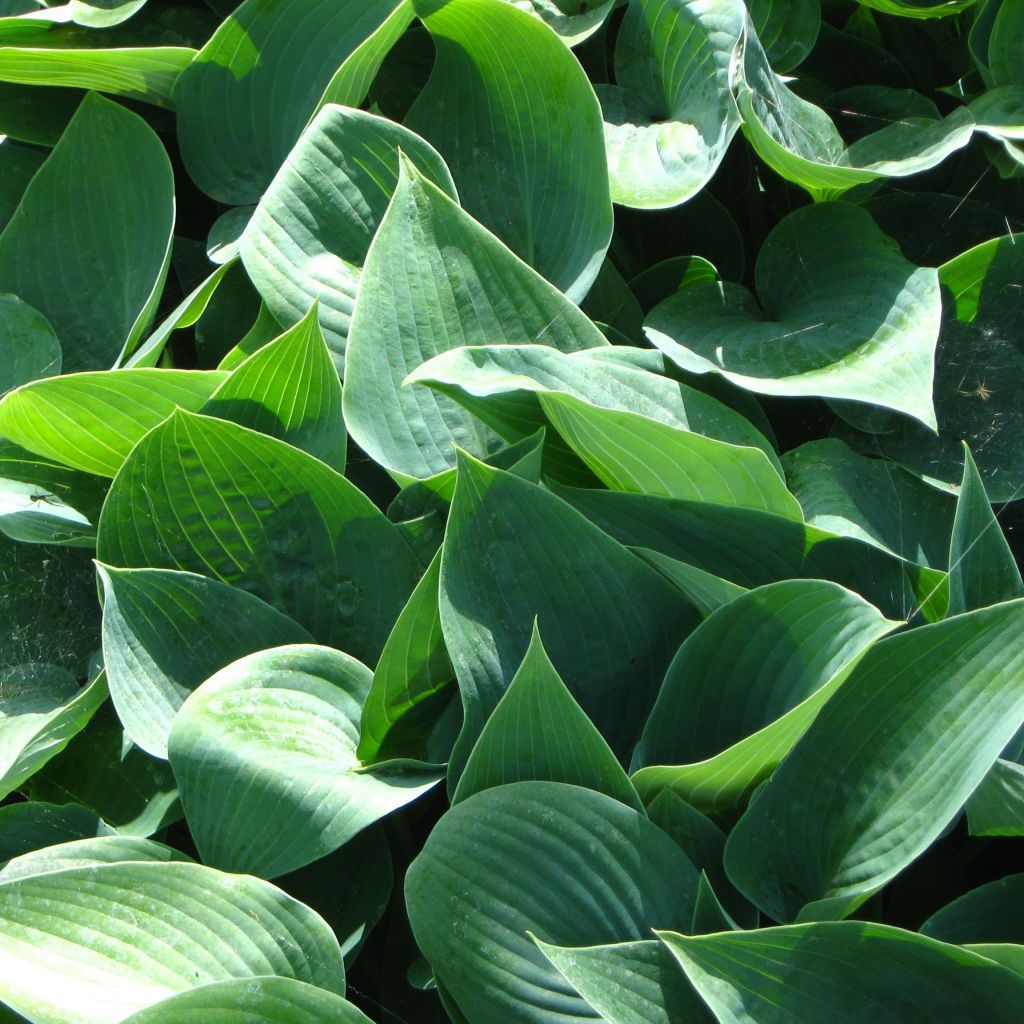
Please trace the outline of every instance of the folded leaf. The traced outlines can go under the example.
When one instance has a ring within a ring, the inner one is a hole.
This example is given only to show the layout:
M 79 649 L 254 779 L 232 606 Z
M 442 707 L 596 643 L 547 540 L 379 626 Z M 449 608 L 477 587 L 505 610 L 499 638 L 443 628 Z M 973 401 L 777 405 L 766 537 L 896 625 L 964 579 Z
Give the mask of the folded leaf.
M 341 652 L 308 644 L 261 651 L 230 664 L 200 686 L 176 715 L 168 739 L 168 755 L 177 780 L 189 828 L 204 862 L 228 870 L 273 878 L 328 855 L 369 825 L 421 795 L 439 781 L 442 771 L 393 761 L 377 769 L 361 770 L 356 755 L 359 714 L 372 678 L 368 668 Z
M 698 877 L 692 865 L 674 844 L 640 813 L 603 794 L 554 782 L 523 782 L 482 791 L 449 811 L 434 828 L 406 877 L 406 903 L 417 944 L 470 1023 L 499 1020 L 513 1024 L 558 1020 L 567 1024 L 594 1021 L 594 1013 L 536 946 L 530 936 L 559 946 L 588 946 L 644 939 L 656 922 L 669 919 L 688 929 Z
M 399 124 L 360 110 L 329 104 L 319 111 L 297 141 L 260 200 L 238 243 L 246 270 L 275 318 L 287 326 L 298 322 L 317 300 L 319 319 L 336 364 L 342 369 L 360 271 L 399 179 L 399 149 L 446 194 L 455 197 L 455 187 L 444 161 L 428 143 Z
M 739 0 L 640 0 L 630 5 L 618 33 L 615 54 L 616 86 L 599 86 L 613 200 L 622 205 L 644 208 L 662 208 L 681 204 L 701 190 L 717 170 L 739 125 L 739 115 L 732 93 L 732 77 L 745 29 L 746 9 Z
M 0 293 L 11 292 L 41 311 L 62 343 L 64 372 L 111 367 L 123 349 L 131 348 L 147 327 L 160 295 L 168 262 L 174 216 L 173 183 L 170 161 L 157 135 L 138 115 L 94 93 L 84 99 L 53 151 L 27 187 L 18 209 L 0 236 Z M 97 272 L 98 253 L 102 253 L 102 273 Z
M 734 828 L 726 846 L 726 865 L 730 878 L 744 894 L 775 920 L 843 917 L 920 855 L 953 819 L 1024 720 L 1024 696 L 1018 683 L 1024 663 L 1024 601 L 1013 601 L 912 630 L 874 644 L 830 700 Z
M 581 66 L 550 29 L 501 0 L 413 0 L 413 6 L 432 36 L 438 53 L 434 69 L 406 118 L 408 125 L 435 145 L 453 171 L 465 209 L 549 281 L 577 301 L 583 298 L 599 271 L 611 238 L 612 218 L 599 104 Z M 508 181 L 509 188 L 495 188 L 496 180 Z
M 567 45 L 576 46 L 600 30 L 616 5 L 615 0 L 587 0 L 582 4 L 574 0 L 504 0 L 513 5 L 541 19 L 560 36 Z

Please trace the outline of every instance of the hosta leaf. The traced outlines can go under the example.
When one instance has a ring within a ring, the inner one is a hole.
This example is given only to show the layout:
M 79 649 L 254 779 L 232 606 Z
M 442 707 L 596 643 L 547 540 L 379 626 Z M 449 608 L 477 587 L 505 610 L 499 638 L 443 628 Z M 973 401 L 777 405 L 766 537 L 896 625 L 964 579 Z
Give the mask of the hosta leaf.
M 888 926 L 863 922 L 833 922 L 690 937 L 663 932 L 659 933 L 720 1024 L 772 1024 L 827 1019 L 853 1024 L 873 1022 L 904 1024 L 922 1020 L 953 1024 L 972 1019 L 1011 1024 L 1024 992 L 1024 979 L 980 955 Z
M 949 579 L 950 597 L 949 614 L 953 615 L 1024 596 L 1024 584 L 1010 548 L 991 506 L 970 449 L 964 444 L 964 472 L 951 539 L 949 557 L 950 575 Z
M 0 478 L 0 532 L 13 540 L 31 543 L 66 545 L 77 547 L 93 547 L 95 543 L 95 528 L 86 516 L 40 485 Z
M 816 580 L 789 580 L 761 587 L 744 594 L 712 614 L 686 639 L 670 666 L 634 756 L 634 766 L 642 768 L 634 780 L 646 802 L 665 786 L 699 809 L 720 810 L 741 804 L 759 782 L 768 776 L 806 730 L 823 704 L 837 689 L 870 645 L 895 626 L 860 597 L 834 584 Z
M 128 736 L 145 751 L 163 759 L 172 720 L 189 693 L 219 669 L 245 655 L 270 645 L 302 642 L 310 638 L 303 628 L 252 594 L 204 576 L 161 569 L 121 569 L 100 565 L 97 569 L 104 588 L 103 639 L 104 657 L 113 701 Z
M 306 644 L 257 652 L 226 667 L 199 687 L 174 718 L 167 747 L 192 835 L 205 863 L 231 870 L 273 878 L 327 855 L 372 823 L 421 795 L 438 781 L 442 773 L 392 761 L 379 769 L 361 770 L 356 752 L 360 710 L 371 680 L 370 670 L 344 653 Z
M 758 509 L 798 520 L 802 518 L 798 502 L 787 490 L 782 478 L 763 450 L 738 446 L 672 427 L 635 413 L 599 408 L 568 395 L 554 393 L 540 396 L 541 406 L 560 434 L 603 483 L 613 490 L 702 501 Z
M 432 35 L 438 53 L 433 72 L 407 116 L 408 125 L 435 145 L 450 166 L 466 210 L 558 288 L 577 301 L 585 295 L 599 270 L 611 237 L 612 219 L 599 105 L 584 72 L 568 49 L 539 21 L 501 0 L 413 0 L 413 6 Z M 509 188 L 495 188 L 495 180 L 508 181 Z
M 340 996 L 304 982 L 270 975 L 210 983 L 170 997 L 135 1013 L 124 1020 L 123 1024 L 239 1024 L 242 1020 L 249 1024 L 295 1024 L 299 1021 L 329 1021 L 333 1024 L 373 1024 L 362 1012 Z
M 718 168 L 740 123 L 730 83 L 746 20 L 746 10 L 741 0 L 638 0 L 630 5 L 619 31 L 615 54 L 616 86 L 599 86 L 613 201 L 623 205 L 644 208 L 664 208 L 682 203 L 702 189 Z
M 452 778 L 456 778 L 485 722 L 508 687 L 528 646 L 535 616 L 551 660 L 574 697 L 621 759 L 631 750 L 671 656 L 697 620 L 686 600 L 662 577 L 550 492 L 465 456 L 461 461 L 441 565 L 440 613 L 445 639 L 462 693 L 465 723 L 453 757 Z
M 891 618 L 911 618 L 920 607 L 931 622 L 945 615 L 945 574 L 910 565 L 854 538 L 836 536 L 794 520 L 752 509 L 644 495 L 558 487 L 561 496 L 624 545 L 653 550 L 745 588 L 793 578 L 830 579 L 860 594 Z
M 29 663 L 0 669 L 0 795 L 5 797 L 19 788 L 50 759 L 63 749 L 75 734 L 84 728 L 107 696 L 107 686 L 101 675 L 81 689 L 71 674 L 59 667 L 37 663 Z
M 1024 29 L 1024 6 L 1014 0 L 1006 0 L 999 4 L 991 4 L 995 9 L 995 17 L 992 23 L 987 52 L 987 62 L 995 84 L 1000 85 L 1016 84 L 1024 86 L 1024 74 L 1020 65 L 1018 48 L 1019 40 Z
M 63 348 L 63 372 L 112 367 L 123 348 L 131 348 L 148 324 L 160 292 L 169 257 L 174 208 L 171 164 L 157 136 L 140 117 L 94 93 L 83 101 L 54 150 L 29 184 L 19 207 L 0 237 L 0 293 L 12 292 L 39 310 L 52 326 Z M 102 275 L 95 271 L 102 260 Z
M 117 717 L 109 706 L 105 706 L 92 718 L 87 727 L 72 740 L 65 749 L 33 776 L 28 785 L 32 798 L 60 803 L 73 801 L 88 808 L 123 835 L 147 837 L 183 817 L 173 775 L 168 764 L 147 754 L 129 740 Z
M 582 3 L 577 0 L 504 0 L 513 5 L 541 19 L 560 36 L 567 45 L 574 46 L 584 41 L 600 29 L 616 5 L 615 0 L 586 0 Z
M 315 305 L 299 324 L 253 354 L 220 385 L 201 410 L 204 414 L 232 421 L 284 441 L 311 454 L 340 472 L 344 472 L 346 456 L 346 432 L 341 407 L 341 387 L 318 323 Z
M 441 554 L 438 550 L 399 616 L 381 654 L 362 710 L 359 733 L 358 756 L 363 763 L 370 763 L 385 759 L 389 750 L 396 756 L 425 756 L 425 741 L 434 723 L 423 716 L 435 710 L 436 702 L 430 699 L 446 692 L 454 679 L 454 671 L 444 645 L 438 600 Z
M 488 418 L 507 437 L 521 428 L 525 400 L 515 392 L 563 394 L 601 408 L 638 414 L 662 424 L 740 445 L 758 448 L 781 470 L 781 466 L 769 441 L 750 422 L 713 396 L 660 374 L 613 358 L 624 350 L 618 346 L 593 347 L 570 355 L 545 345 L 490 345 L 451 349 L 434 357 L 410 374 L 405 383 L 423 383 L 460 402 L 478 416 Z
M 79 839 L 111 834 L 112 830 L 92 811 L 80 805 L 69 803 L 60 805 L 42 802 L 29 801 L 7 805 L 0 810 L 0 862 L 6 862 L 23 854 L 46 847 Z
M 991 501 L 1013 501 L 1024 484 L 1024 448 L 1021 444 L 1021 412 L 1024 395 L 1024 356 L 1021 352 L 1017 327 L 1024 312 L 1024 291 L 1017 287 L 1024 273 L 1024 247 L 1021 236 L 1009 235 L 980 244 L 940 267 L 939 274 L 944 293 L 942 326 L 937 350 L 934 394 L 939 437 L 906 421 L 895 423 L 884 433 L 851 441 L 857 447 L 888 456 L 931 482 L 950 489 L 960 483 L 963 459 L 961 444 L 967 440 Z
M 976 836 L 1024 836 L 1024 765 L 1000 758 L 993 765 L 984 779 L 972 794 L 967 804 L 968 825 L 970 834 Z
M 34 1021 L 56 1024 L 73 1018 L 85 1024 L 111 1024 L 177 993 L 214 982 L 274 975 L 306 982 L 340 994 L 344 989 L 343 959 L 336 940 L 322 919 L 269 883 L 189 863 L 132 862 L 85 865 L 25 878 L 0 886 L 0 999 Z
M 501 442 L 475 418 L 446 397 L 436 397 L 424 388 L 401 387 L 407 375 L 431 357 L 457 347 L 498 341 L 535 342 L 567 351 L 606 345 L 604 338 L 582 312 L 433 185 L 404 162 L 397 190 L 368 256 L 352 324 L 346 371 L 344 406 L 349 429 L 361 448 L 394 473 L 421 479 L 454 466 L 456 445 L 482 457 L 494 451 Z
M 27 384 L 0 399 L 0 433 L 26 448 L 77 470 L 109 477 L 115 476 L 134 446 L 151 430 L 179 407 L 197 412 L 227 378 L 222 372 L 160 369 L 134 369 L 85 372 L 60 376 Z
M 246 0 L 228 16 L 177 82 L 174 97 L 178 115 L 178 137 L 188 172 L 202 189 L 220 202 L 239 204 L 256 203 L 305 127 L 339 68 L 392 13 L 402 0 L 351 0 L 326 6 L 303 0 Z M 366 95 L 353 90 L 343 101 L 357 106 Z
M 452 802 L 457 803 L 485 789 L 519 781 L 540 780 L 568 783 L 606 794 L 640 811 L 644 806 L 609 746 L 570 694 L 549 659 L 536 626 L 526 653 L 511 683 L 482 730 L 460 778 Z
M 836 126 L 824 110 L 793 92 L 772 69 L 757 37 L 748 35 L 742 78 L 736 94 L 744 134 L 756 152 L 777 174 L 807 190 L 816 199 L 836 199 L 852 188 L 885 177 L 906 177 L 928 170 L 968 144 L 973 134 L 974 120 L 967 108 L 957 108 L 944 119 L 905 117 L 863 137 L 847 148 Z
M 193 863 L 190 857 L 161 843 L 135 837 L 100 835 L 67 842 L 28 852 L 9 861 L 0 871 L 0 883 L 7 884 L 17 880 L 83 866 L 130 862 L 178 862 Z
M 34 86 L 57 86 L 90 89 L 152 103 L 164 107 L 173 107 L 171 97 L 175 81 L 196 55 L 196 50 L 186 47 L 168 46 L 66 49 L 47 47 L 48 36 L 41 33 L 22 45 L 0 46 L 0 82 Z
M 0 219 L 0 232 L 6 226 L 31 179 L 44 161 L 47 154 L 15 142 L 11 138 L 0 137 Z M 0 128 L 7 127 L 2 124 L 2 94 L 0 94 Z
M 746 896 L 774 919 L 843 917 L 920 855 L 961 810 L 963 804 L 1024 721 L 1024 696 L 1018 683 L 1024 660 L 1024 600 L 976 611 L 894 636 L 874 645 L 827 704 L 734 828 L 726 847 L 726 866 L 731 879 Z
M 0 367 L 0 394 L 35 379 L 60 374 L 62 355 L 60 344 L 50 325 L 40 312 L 13 295 L 0 295 L 0 329 L 5 339 L 5 350 Z
M 958 13 L 974 5 L 977 0 L 856 0 L 862 5 L 885 13 L 905 17 L 922 18 L 947 17 Z
M 565 979 L 600 1015 L 600 1020 L 613 1024 L 703 1024 L 714 1020 L 664 944 L 655 939 L 578 948 L 553 945 L 536 940 L 537 946 Z
M 321 325 L 337 366 L 342 367 L 359 278 L 372 239 L 386 211 L 399 177 L 399 150 L 448 195 L 455 196 L 455 187 L 443 160 L 431 146 L 403 126 L 363 111 L 329 104 L 320 111 L 300 137 L 261 199 L 238 243 L 244 266 L 274 317 L 287 326 L 298 322 L 316 300 Z
M 637 547 L 632 550 L 668 579 L 691 601 L 704 617 L 744 593 L 747 589 L 703 570 L 648 548 Z
M 785 73 L 800 64 L 813 47 L 818 35 L 821 21 L 820 0 L 751 0 L 748 6 L 753 27 L 771 66 L 777 73 Z
M 810 442 L 788 452 L 782 459 L 789 488 L 800 502 L 806 521 L 811 525 L 835 534 L 857 538 L 916 564 L 944 568 L 949 564 L 949 545 L 956 505 L 950 497 L 939 493 L 899 467 L 884 459 L 869 459 L 852 451 L 838 439 L 824 439 Z
M 471 1024 L 497 1020 L 514 1024 L 577 1024 L 595 1020 L 595 1014 L 536 947 L 527 932 L 545 942 L 562 946 L 586 946 L 645 939 L 656 922 L 671 918 L 688 929 L 698 873 L 678 848 L 640 813 L 603 794 L 553 782 L 522 782 L 480 792 L 449 811 L 434 829 L 406 877 L 406 901 L 416 942 Z
M 150 566 L 198 572 L 249 591 L 288 614 L 315 638 L 373 664 L 423 568 L 401 534 L 354 485 L 315 458 L 282 442 L 228 422 L 178 411 L 136 446 L 114 481 L 101 517 L 97 551 L 101 561 L 125 567 Z
M 739 285 L 696 284 L 674 295 L 650 313 L 646 329 L 651 342 L 686 370 L 698 373 L 716 372 L 738 385 L 763 394 L 847 399 L 900 411 L 932 427 L 935 422 L 931 393 L 935 350 L 942 307 L 936 270 L 917 268 L 904 259 L 867 213 L 852 205 L 833 203 L 800 209 L 786 217 L 770 234 L 758 256 L 756 278 L 761 306 Z
M 921 933 L 931 938 L 954 944 L 1001 943 L 1024 944 L 1024 924 L 1021 920 L 1019 909 L 1024 893 L 1024 874 L 1013 874 L 978 887 L 957 898 L 927 919 L 921 927 Z

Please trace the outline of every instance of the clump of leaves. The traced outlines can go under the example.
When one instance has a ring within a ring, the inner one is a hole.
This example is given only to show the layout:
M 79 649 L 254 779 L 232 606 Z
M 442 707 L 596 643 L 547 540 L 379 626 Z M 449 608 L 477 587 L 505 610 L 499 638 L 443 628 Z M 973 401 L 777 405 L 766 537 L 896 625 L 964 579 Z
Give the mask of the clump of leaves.
M 1016 560 L 1024 479 L 1024 0 L 227 0 L 0 0 L 0 1016 L 36 1024 L 367 1024 L 704 1024 L 1020 1022 L 1024 995 L 1024 588 Z

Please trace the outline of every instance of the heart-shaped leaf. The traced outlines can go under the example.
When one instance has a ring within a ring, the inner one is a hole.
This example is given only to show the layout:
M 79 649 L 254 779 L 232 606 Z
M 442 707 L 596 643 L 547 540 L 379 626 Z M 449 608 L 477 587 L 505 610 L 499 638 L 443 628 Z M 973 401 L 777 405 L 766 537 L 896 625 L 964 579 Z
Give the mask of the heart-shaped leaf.
M 188 699 L 174 720 L 167 746 L 192 835 L 206 864 L 272 878 L 328 855 L 367 826 L 423 794 L 441 778 L 441 772 L 393 761 L 377 769 L 361 770 L 356 754 L 359 714 L 372 678 L 369 670 L 353 658 L 330 649 L 306 645 L 257 652 L 234 663 L 212 676 Z
M 756 276 L 761 305 L 740 285 L 696 284 L 672 296 L 650 313 L 646 328 L 649 339 L 684 369 L 697 373 L 716 372 L 740 386 L 763 394 L 847 399 L 901 411 L 934 428 L 931 392 L 935 350 L 942 307 L 937 272 L 910 265 L 866 213 L 853 205 L 833 203 L 803 208 L 787 216 L 772 232 L 759 253 Z

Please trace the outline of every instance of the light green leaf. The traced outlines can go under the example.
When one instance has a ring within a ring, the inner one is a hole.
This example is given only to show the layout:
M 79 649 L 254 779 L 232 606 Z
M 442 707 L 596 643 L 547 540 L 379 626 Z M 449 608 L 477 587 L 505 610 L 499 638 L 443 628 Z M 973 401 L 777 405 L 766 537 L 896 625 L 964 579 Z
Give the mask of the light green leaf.
M 168 764 L 144 752 L 128 739 L 113 709 L 108 705 L 100 709 L 85 729 L 72 739 L 66 748 L 33 776 L 28 785 L 32 798 L 60 803 L 72 801 L 87 808 L 123 835 L 147 837 L 183 817 L 175 782 Z
M 297 1024 L 301 1021 L 329 1021 L 333 1024 L 372 1024 L 369 1018 L 349 1002 L 335 994 L 301 981 L 280 977 L 261 976 L 210 983 L 170 997 L 135 1013 L 124 1020 L 122 1024 L 241 1024 Z
M 423 388 L 402 388 L 403 381 L 426 360 L 459 346 L 498 342 L 536 342 L 565 351 L 608 345 L 602 335 L 578 308 L 405 162 L 397 190 L 370 250 L 353 317 L 346 370 L 344 404 L 348 428 L 362 449 L 392 472 L 407 477 L 424 478 L 454 466 L 456 445 L 482 457 L 495 451 L 501 441 L 476 418 L 447 397 L 438 397 Z
M 854 538 L 836 536 L 804 523 L 752 509 L 636 494 L 557 487 L 556 492 L 601 528 L 627 546 L 653 550 L 745 588 L 793 578 L 832 580 L 858 593 L 892 619 L 911 619 L 920 608 L 930 622 L 943 618 L 946 610 L 945 574 L 906 563 Z
M 129 862 L 177 862 L 194 863 L 190 857 L 163 844 L 136 837 L 100 835 L 67 842 L 32 851 L 12 859 L 0 871 L 0 883 L 7 884 L 22 879 L 84 866 Z
M 943 315 L 937 351 L 934 395 L 939 437 L 907 421 L 894 422 L 886 432 L 872 437 L 854 436 L 852 446 L 889 457 L 942 489 L 953 490 L 960 483 L 963 463 L 962 441 L 969 443 L 990 500 L 997 502 L 1013 501 L 1024 487 L 1024 420 L 1024 358 L 1018 346 L 1018 326 L 1024 313 L 1024 290 L 1017 287 L 1024 275 L 1024 236 L 1009 235 L 980 244 L 943 265 L 938 271 L 943 290 Z
M 344 991 L 344 967 L 337 941 L 321 918 L 269 883 L 188 863 L 132 862 L 84 865 L 30 877 L 0 886 L 0 999 L 39 1024 L 55 1024 L 72 1019 L 85 1024 L 112 1024 L 169 996 L 215 982 L 275 975 L 307 982 L 339 994 Z
M 770 234 L 758 256 L 756 278 L 761 307 L 741 285 L 695 284 L 667 299 L 649 315 L 646 330 L 651 342 L 686 370 L 697 373 L 717 372 L 739 386 L 762 394 L 847 399 L 901 411 L 934 428 L 935 420 L 931 394 L 935 350 L 942 308 L 937 271 L 918 268 L 904 259 L 867 213 L 852 205 L 833 203 L 802 208 L 787 216 Z
M 223 372 L 145 368 L 85 372 L 60 376 L 27 384 L 0 399 L 0 433 L 26 448 L 75 469 L 107 477 L 115 476 L 135 445 L 149 432 L 178 408 L 197 412 L 227 378 Z
M 399 179 L 399 150 L 447 194 L 455 197 L 455 187 L 444 161 L 430 145 L 403 126 L 363 111 L 335 105 L 326 105 L 306 128 L 264 194 L 238 243 L 245 268 L 275 318 L 285 325 L 296 324 L 316 300 L 319 304 L 319 319 L 336 364 L 341 370 L 362 266 Z
M 273 644 L 299 643 L 310 638 L 303 628 L 252 594 L 204 576 L 161 569 L 120 569 L 99 564 L 97 568 L 104 590 L 103 649 L 113 702 L 128 736 L 145 751 L 163 759 L 167 756 L 166 744 L 172 721 L 188 694 L 213 673 L 244 655 Z
M 413 763 L 390 762 L 377 769 L 361 770 L 356 753 L 359 714 L 372 678 L 370 670 L 350 656 L 322 647 L 299 645 L 261 651 L 242 658 L 213 675 L 188 698 L 174 720 L 168 740 L 168 751 L 192 836 L 205 863 L 233 871 L 273 878 L 328 855 L 375 821 L 419 797 L 439 781 L 443 772 Z
M 783 459 L 788 485 L 801 504 L 806 521 L 813 526 L 837 535 L 854 537 L 914 563 L 943 569 L 949 564 L 949 545 L 956 505 L 951 497 L 938 492 L 888 460 L 867 458 L 852 451 L 838 439 L 825 439 L 809 442 L 786 453 Z
M 62 355 L 60 344 L 49 323 L 40 312 L 13 295 L 0 295 L 0 328 L 6 345 L 0 368 L 0 394 L 27 382 L 40 378 L 60 374 Z
M 1000 759 L 994 763 L 986 776 L 972 794 L 967 804 L 967 815 L 970 834 L 976 836 L 1024 836 L 1024 765 L 1008 760 Z
M 769 441 L 746 419 L 715 398 L 684 383 L 621 360 L 622 346 L 602 346 L 568 354 L 547 345 L 489 345 L 458 348 L 437 355 L 409 374 L 406 384 L 423 383 L 460 402 L 508 438 L 524 429 L 522 421 L 529 411 L 524 397 L 515 393 L 563 394 L 604 409 L 633 413 L 672 427 L 743 446 L 761 449 L 781 474 L 781 465 Z M 660 353 L 627 349 L 626 353 L 649 355 L 662 362 Z
M 112 485 L 100 520 L 97 553 L 102 562 L 123 567 L 150 566 L 196 572 L 249 591 L 290 616 L 317 639 L 374 665 L 393 624 L 423 570 L 401 533 L 353 484 L 315 458 L 283 442 L 229 422 L 179 411 L 149 433 L 133 450 Z
M 53 544 L 90 548 L 95 546 L 95 528 L 86 516 L 40 485 L 7 479 L 0 476 L 0 532 L 13 540 L 30 543 Z
M 751 21 L 757 37 L 764 49 L 771 67 L 778 73 L 785 73 L 798 66 L 811 51 L 817 38 L 821 21 L 820 0 L 750 0 L 749 7 Z
M 919 19 L 952 16 L 973 6 L 977 0 L 856 0 L 862 5 L 888 14 Z
M 893 927 L 865 922 L 833 922 L 689 937 L 658 932 L 720 1024 L 782 1024 L 829 1019 L 851 1024 L 906 1024 L 926 1020 L 940 1024 L 957 1024 L 969 1020 L 1008 1024 L 1015 1020 L 1024 990 L 1024 979 L 982 956 Z
M 519 781 L 540 780 L 568 783 L 608 795 L 642 812 L 643 806 L 628 777 L 603 738 L 573 698 L 549 660 L 536 625 L 523 661 L 475 743 L 452 799 L 453 805 L 483 790 Z
M 671 919 L 688 929 L 698 873 L 678 848 L 643 815 L 608 796 L 561 783 L 523 782 L 482 791 L 448 811 L 431 833 L 406 876 L 406 903 L 416 941 L 438 978 L 472 1024 L 501 1020 L 505 1024 L 584 1024 L 596 1016 L 535 945 L 528 932 L 544 942 L 562 946 L 588 946 L 644 939 L 657 922 Z
M 175 81 L 196 55 L 194 48 L 169 46 L 67 49 L 47 47 L 48 38 L 41 33 L 25 45 L 0 46 L 0 82 L 34 86 L 57 86 L 90 89 L 144 101 L 168 108 L 173 107 L 171 97 Z
M 787 490 L 783 479 L 762 449 L 743 447 L 672 427 L 635 413 L 599 408 L 564 393 L 541 394 L 540 404 L 559 433 L 602 482 L 612 490 L 672 497 L 758 509 L 800 521 L 803 517 L 798 502 Z
M 372 763 L 393 756 L 426 756 L 426 740 L 434 724 L 431 715 L 436 709 L 438 695 L 445 701 L 455 676 L 443 639 L 438 600 L 441 554 L 438 550 L 396 621 L 378 661 L 371 686 L 363 705 L 359 731 L 358 756 L 363 763 Z
M 110 367 L 142 335 L 155 309 L 168 264 L 174 215 L 173 184 L 171 164 L 155 132 L 137 115 L 94 93 L 85 98 L 52 153 L 31 181 L 18 208 L 0 237 L 0 293 L 12 292 L 39 310 L 52 326 L 63 348 L 63 372 Z M 103 273 L 96 273 L 101 252 Z
M 107 686 L 102 674 L 80 689 L 73 676 L 62 668 L 39 663 L 28 663 L 0 669 L 0 796 L 5 797 L 19 788 L 51 758 L 60 752 L 76 734 L 84 728 L 107 696 Z
M 435 145 L 453 171 L 465 209 L 509 246 L 516 254 L 575 301 L 581 300 L 598 274 L 611 238 L 612 218 L 599 104 L 581 66 L 554 33 L 533 17 L 500 0 L 413 0 L 413 6 L 433 37 L 438 56 L 433 71 L 406 118 L 408 125 Z M 494 187 L 499 179 L 508 187 Z
M 964 443 L 964 472 L 950 544 L 949 559 L 950 572 L 949 581 L 950 595 L 949 614 L 953 615 L 1024 596 L 1024 586 L 1019 569 L 990 503 L 969 447 Z
M 1024 601 L 1015 601 L 965 614 L 888 638 L 874 645 L 827 704 L 734 828 L 726 847 L 726 867 L 733 882 L 751 900 L 774 919 L 843 917 L 895 876 L 927 848 L 960 812 L 963 804 L 1024 721 L 1024 695 L 1018 682 L 1024 663 Z
M 621 759 L 633 746 L 670 658 L 697 620 L 686 600 L 666 580 L 557 497 L 508 473 L 485 466 L 467 456 L 461 459 L 441 565 L 440 608 L 444 636 L 462 694 L 465 723 L 452 759 L 451 778 L 456 779 L 473 745 L 521 663 L 536 617 L 552 662 L 571 693 Z
M 579 948 L 553 945 L 535 939 L 538 948 L 566 980 L 608 1024 L 703 1024 L 714 1020 L 664 944 L 655 939 Z
M 174 97 L 178 115 L 178 136 L 187 169 L 201 189 L 218 201 L 237 205 L 257 202 L 303 130 L 339 69 L 399 6 L 401 0 L 348 0 L 327 6 L 306 0 L 245 0 L 224 21 L 177 81 Z M 345 102 L 358 106 L 366 95 L 341 89 Z
M 288 443 L 309 453 L 340 472 L 345 470 L 347 436 L 341 408 L 341 386 L 317 320 L 316 304 L 297 325 L 254 353 L 223 382 L 200 410 L 204 414 L 232 421 Z
M 835 200 L 852 188 L 885 177 L 905 177 L 927 171 L 967 145 L 973 136 L 974 120 L 967 108 L 958 108 L 942 120 L 918 117 L 903 118 L 859 139 L 848 147 L 826 111 L 793 92 L 773 70 L 757 37 L 750 33 L 747 38 L 742 77 L 736 95 L 744 134 L 756 152 L 777 174 L 807 190 L 815 200 Z
M 643 208 L 665 208 L 685 202 L 705 186 L 719 166 L 741 122 L 731 88 L 747 17 L 742 0 L 638 0 L 630 4 L 618 34 L 615 53 L 616 86 L 599 86 L 613 200 L 622 205 Z
M 1024 924 L 1019 913 L 1019 908 L 1024 897 L 1024 874 L 1012 874 L 978 887 L 957 898 L 927 919 L 919 930 L 928 937 L 957 945 L 987 943 L 1024 944 Z
M 741 805 L 759 783 L 768 776 L 805 732 L 826 700 L 837 690 L 872 643 L 895 626 L 856 594 L 821 580 L 788 580 L 751 590 L 710 615 L 685 641 L 670 666 L 634 756 L 634 783 L 647 803 L 666 786 L 698 809 L 719 811 Z

